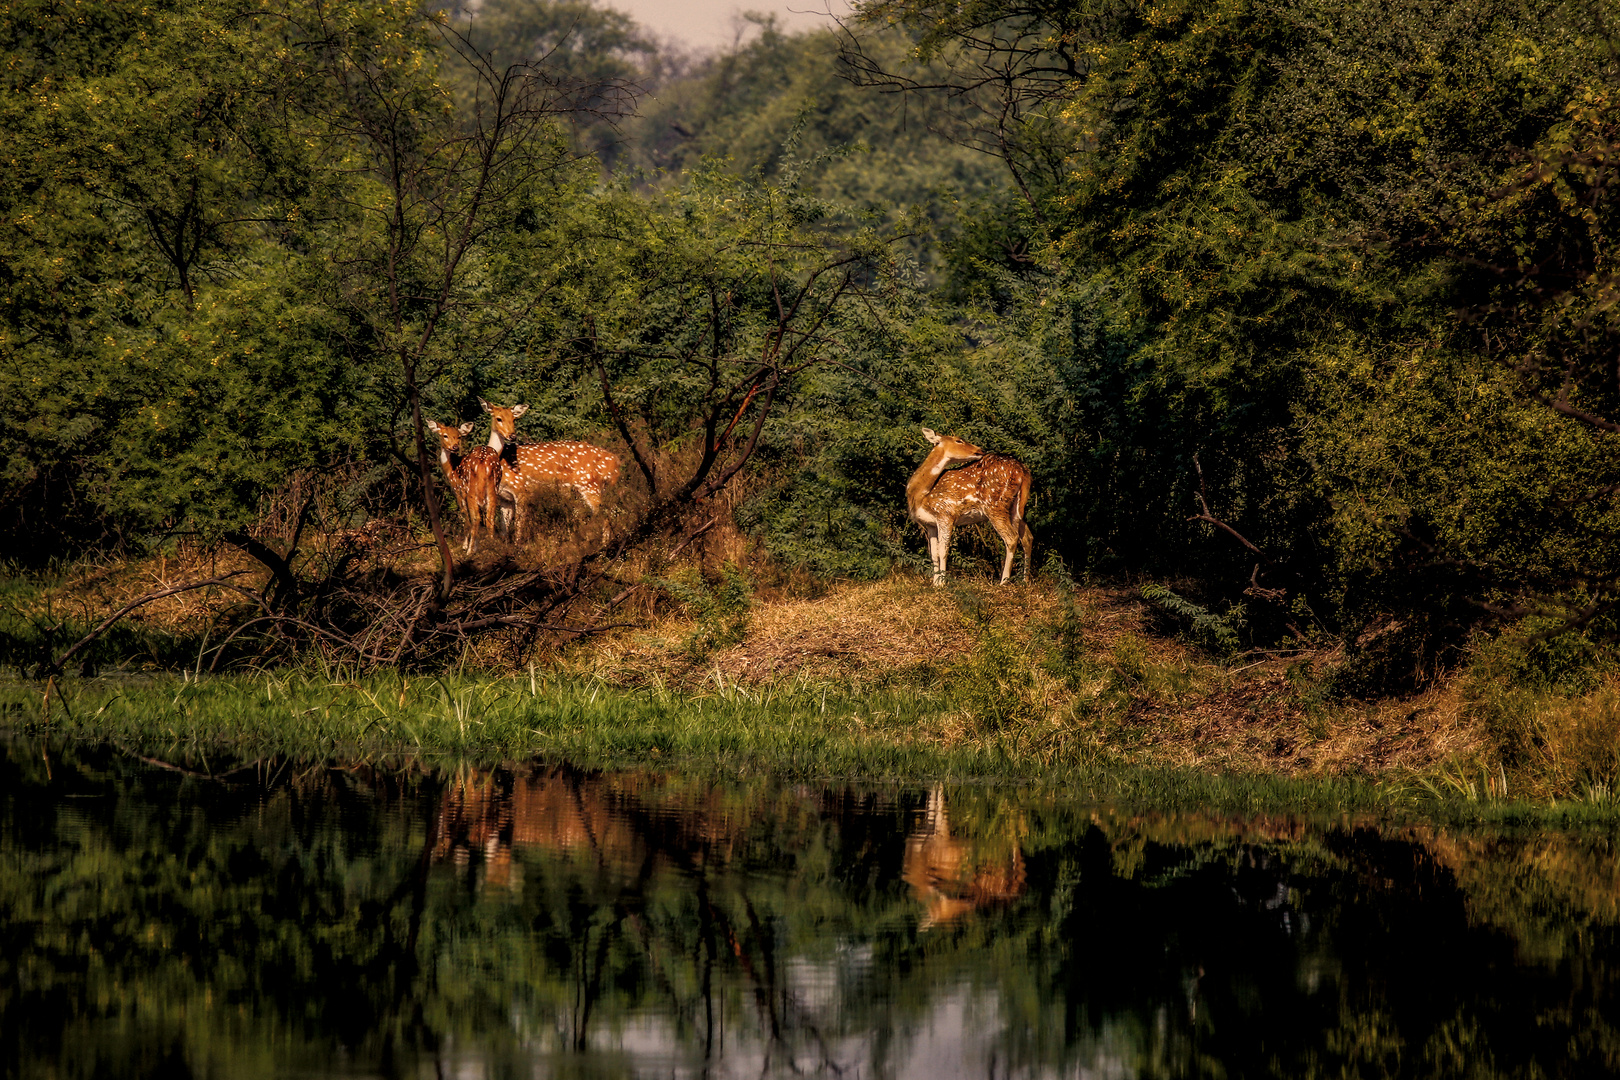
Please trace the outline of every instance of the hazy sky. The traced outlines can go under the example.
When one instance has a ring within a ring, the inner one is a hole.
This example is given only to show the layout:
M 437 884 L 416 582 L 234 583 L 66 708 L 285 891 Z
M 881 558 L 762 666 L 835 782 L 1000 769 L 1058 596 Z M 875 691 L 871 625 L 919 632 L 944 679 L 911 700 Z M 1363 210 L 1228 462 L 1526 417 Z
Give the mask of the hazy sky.
M 832 25 L 827 8 L 840 14 L 848 13 L 848 0 L 604 0 L 604 5 L 624 11 L 659 35 L 677 38 L 695 47 L 708 48 L 730 44 L 734 40 L 741 13 L 747 11 L 778 15 L 784 28 L 795 30 Z

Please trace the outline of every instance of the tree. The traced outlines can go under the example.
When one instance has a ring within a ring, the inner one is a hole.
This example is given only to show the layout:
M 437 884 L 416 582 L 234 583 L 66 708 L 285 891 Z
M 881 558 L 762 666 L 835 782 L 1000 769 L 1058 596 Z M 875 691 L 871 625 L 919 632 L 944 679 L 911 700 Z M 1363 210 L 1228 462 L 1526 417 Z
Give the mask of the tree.
M 273 13 L 246 14 L 218 4 L 158 4 L 135 9 L 99 7 L 89 14 L 49 4 L 13 5 L 0 19 L 8 62 L 0 119 L 8 151 L 0 195 L 0 451 L 6 460 L 1 498 L 9 537 L 82 543 L 170 530 L 222 531 L 242 528 L 288 471 L 352 451 L 345 412 L 364 401 L 363 387 L 342 379 L 322 341 L 326 328 L 293 286 L 308 252 L 297 244 L 298 224 L 316 216 L 323 192 L 300 119 L 316 111 L 310 84 Z
M 663 51 L 642 27 L 622 12 L 584 0 L 487 0 L 456 25 L 467 42 L 485 54 L 497 69 L 524 63 L 542 67 L 554 85 L 576 90 L 575 107 L 564 120 L 573 129 L 577 146 L 611 169 L 622 153 L 620 122 L 623 116 L 621 93 L 628 87 L 644 88 L 662 65 Z M 449 83 L 465 94 L 470 91 L 463 72 L 446 71 Z

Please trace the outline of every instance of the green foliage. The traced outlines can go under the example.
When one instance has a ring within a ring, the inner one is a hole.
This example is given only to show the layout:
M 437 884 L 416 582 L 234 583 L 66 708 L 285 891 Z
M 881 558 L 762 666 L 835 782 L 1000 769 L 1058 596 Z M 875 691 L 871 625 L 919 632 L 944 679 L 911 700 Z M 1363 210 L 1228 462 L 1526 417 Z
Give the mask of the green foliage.
M 1612 652 L 1593 637 L 1613 637 L 1606 627 L 1596 627 L 1596 635 L 1566 629 L 1562 620 L 1548 616 L 1531 616 L 1496 634 L 1481 634 L 1475 641 L 1466 681 L 1468 711 L 1489 731 L 1498 760 L 1524 777 L 1526 786 L 1538 785 L 1568 797 L 1574 783 L 1612 783 L 1607 754 L 1594 752 L 1610 726 L 1604 680 L 1615 668 Z M 1546 780 L 1549 762 L 1563 775 Z
M 220 5 L 105 7 L 87 19 L 57 5 L 9 7 L 0 22 L 10 59 L 0 114 L 9 160 L 0 194 L 6 226 L 0 236 L 0 494 L 5 534 L 95 541 L 107 533 L 130 540 L 166 527 L 216 533 L 251 521 L 260 499 L 296 468 L 343 459 L 372 449 L 357 420 L 376 407 L 374 373 L 339 358 L 340 321 L 310 297 L 311 273 L 326 258 L 327 221 L 342 172 L 321 167 L 315 113 L 327 104 L 309 52 L 293 48 L 292 11 L 245 18 Z M 373 22 L 400 14 L 384 6 Z
M 997 621 L 975 588 L 958 586 L 952 597 L 972 622 L 975 638 L 969 653 L 948 670 L 949 700 L 972 716 L 980 733 L 991 736 L 999 734 L 1016 735 L 1047 718 L 1040 686 L 1035 677 L 1042 667 L 1032 649 L 1018 640 L 1003 623 Z
M 1043 413 L 1036 491 L 1059 490 L 1061 551 L 1078 566 L 1196 574 L 1209 595 L 1237 603 L 1257 560 L 1225 530 L 1184 524 L 1201 509 L 1233 527 L 1277 565 L 1257 584 L 1279 596 L 1247 611 L 1257 640 L 1278 637 L 1305 610 L 1352 637 L 1395 616 L 1404 628 L 1408 663 L 1368 662 L 1364 688 L 1377 692 L 1432 676 L 1481 617 L 1472 601 L 1607 583 L 1618 568 L 1608 455 L 1593 430 L 1553 415 L 1505 368 L 1534 362 L 1536 309 L 1554 283 L 1534 267 L 1594 268 L 1580 236 L 1597 236 L 1609 125 L 1605 38 L 1598 15 L 1582 6 L 1483 0 L 1473 3 L 1195 0 L 1147 9 L 1102 4 L 1050 9 L 989 2 L 956 8 L 918 0 L 863 6 L 864 20 L 904 27 L 925 57 L 987 57 L 1021 73 L 1002 100 L 1046 103 L 1027 122 L 1067 126 L 1064 178 L 1029 190 L 1025 207 L 986 207 L 952 261 L 953 289 L 985 312 L 969 351 Z M 1601 323 L 1606 275 L 1596 272 L 1570 296 L 1564 338 Z M 1031 57 L 1074 62 L 1064 91 L 1041 90 Z M 995 257 L 994 240 L 1033 235 L 1050 239 L 1023 262 Z M 1066 413 L 1042 406 L 1025 388 L 1033 371 L 1054 380 Z M 1488 349 L 1456 312 L 1464 304 L 1497 335 Z M 1546 164 L 1525 180 L 1524 148 Z M 1491 292 L 1479 281 L 1511 281 L 1524 284 Z
M 700 168 L 705 160 L 717 161 L 739 174 L 778 178 L 813 161 L 818 166 L 805 175 L 804 186 L 810 193 L 884 217 L 918 207 L 932 228 L 953 229 L 964 201 L 993 192 L 1004 183 L 1004 169 L 989 156 L 943 141 L 906 102 L 853 85 L 838 64 L 839 37 L 831 32 L 785 34 L 769 19 L 760 19 L 757 33 L 735 48 L 712 57 L 685 76 L 661 84 L 626 129 L 626 146 L 615 163 L 618 169 L 673 176 Z M 937 262 L 938 248 L 919 237 L 908 250 L 927 267 Z M 894 60 L 904 55 L 903 42 L 888 36 L 876 45 Z
M 543 73 L 548 81 L 571 90 L 582 107 L 566 119 L 580 149 L 612 168 L 625 145 L 618 128 L 628 103 L 628 91 L 642 79 L 646 70 L 657 65 L 660 51 L 647 32 L 624 13 L 583 0 L 484 0 L 476 5 L 457 5 L 467 16 L 464 26 L 468 40 L 499 71 L 526 64 Z M 479 90 L 463 68 L 445 70 L 446 82 L 469 103 L 477 98 Z
M 1596 627 L 1593 634 L 1565 628 L 1563 621 L 1549 616 L 1532 616 L 1497 634 L 1484 636 L 1477 642 L 1470 666 L 1470 675 L 1477 682 L 1497 682 L 1509 687 L 1567 695 L 1583 694 L 1595 690 L 1614 663 L 1611 651 L 1594 639 L 1609 636 L 1608 627 Z
M 1083 634 L 1087 616 L 1076 599 L 1077 586 L 1062 559 L 1054 555 L 1047 558 L 1040 575 L 1058 585 L 1056 612 L 1049 625 L 1042 629 L 1050 641 L 1042 662 L 1045 670 L 1062 681 L 1071 692 L 1083 693 L 1104 674 L 1105 670 L 1086 649 Z
M 681 651 L 694 663 L 702 663 L 715 651 L 741 642 L 747 634 L 753 603 L 753 586 L 746 570 L 728 561 L 722 568 L 720 581 L 712 585 L 706 583 L 695 570 L 674 578 L 652 578 L 649 583 L 667 594 L 684 608 L 697 625 L 681 644 Z
M 468 418 L 479 396 L 529 402 L 526 436 L 589 438 L 644 450 L 632 474 L 651 496 L 693 495 L 748 454 L 753 475 L 737 517 L 779 561 L 826 577 L 877 578 L 921 550 L 900 493 L 925 451 L 922 424 L 1020 458 L 1036 476 L 1029 518 L 1040 546 L 1080 572 L 1196 576 L 1201 608 L 1167 592 L 1153 599 L 1212 652 L 1325 630 L 1352 643 L 1339 691 L 1370 695 L 1417 684 L 1456 661 L 1488 610 L 1534 596 L 1572 616 L 1617 602 L 1620 471 L 1613 463 L 1615 326 L 1610 185 L 1620 113 L 1602 7 L 1536 0 L 1181 0 L 1158 6 L 885 0 L 860 6 L 858 38 L 784 34 L 767 20 L 749 41 L 680 72 L 626 16 L 574 0 L 497 0 L 440 18 L 406 2 L 338 9 L 289 0 L 252 14 L 208 0 L 190 5 L 13 5 L 0 14 L 0 137 L 0 536 L 36 549 L 242 530 L 295 472 L 419 467 L 414 414 Z M 617 140 L 600 122 L 626 81 L 657 83 Z
M 1175 593 L 1167 587 L 1150 583 L 1142 587 L 1143 597 L 1189 625 L 1194 639 L 1203 647 L 1218 655 L 1230 655 L 1242 645 L 1241 635 L 1245 622 L 1245 609 L 1243 605 L 1233 605 L 1222 615 L 1218 616 Z
M 1141 596 L 1183 625 L 1195 643 L 1218 656 L 1225 656 L 1237 651 L 1241 645 L 1241 632 L 1244 620 L 1244 609 L 1240 604 L 1229 608 L 1225 615 L 1219 616 L 1183 597 L 1162 584 L 1148 583 L 1141 587 Z

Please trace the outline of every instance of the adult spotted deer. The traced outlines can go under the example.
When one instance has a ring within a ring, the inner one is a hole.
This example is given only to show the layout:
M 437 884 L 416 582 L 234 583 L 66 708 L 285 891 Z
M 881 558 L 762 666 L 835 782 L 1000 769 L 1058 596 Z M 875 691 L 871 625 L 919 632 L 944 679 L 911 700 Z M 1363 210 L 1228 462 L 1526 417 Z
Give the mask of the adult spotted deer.
M 1011 457 L 988 452 L 956 436 L 941 436 L 924 426 L 921 433 L 935 446 L 907 484 L 908 513 L 924 532 L 933 566 L 933 584 L 943 585 L 951 539 L 956 526 L 988 520 L 1006 546 L 1000 583 L 1009 581 L 1017 547 L 1023 548 L 1025 580 L 1029 580 L 1033 535 L 1023 518 L 1030 496 L 1032 478 L 1028 469 Z M 950 465 L 972 463 L 952 470 Z
M 458 502 L 469 523 L 463 554 L 470 554 L 475 550 L 477 533 L 482 526 L 493 533 L 495 529 L 501 464 L 499 454 L 486 446 L 473 447 L 464 457 L 461 453 L 462 442 L 475 426 L 471 421 L 460 425 L 440 424 L 432 420 L 425 420 L 425 426 L 439 437 L 441 443 L 439 460 Z
M 514 443 L 515 423 L 528 409 L 528 405 L 496 406 L 480 398 L 481 406 L 491 415 L 491 431 L 488 445 L 498 456 L 501 463 L 500 497 L 512 503 L 511 516 L 513 543 L 522 543 L 522 524 L 526 510 L 549 486 L 558 485 L 577 491 L 593 514 L 599 509 L 605 485 L 619 479 L 620 459 L 610 452 L 585 442 L 571 441 L 525 444 Z

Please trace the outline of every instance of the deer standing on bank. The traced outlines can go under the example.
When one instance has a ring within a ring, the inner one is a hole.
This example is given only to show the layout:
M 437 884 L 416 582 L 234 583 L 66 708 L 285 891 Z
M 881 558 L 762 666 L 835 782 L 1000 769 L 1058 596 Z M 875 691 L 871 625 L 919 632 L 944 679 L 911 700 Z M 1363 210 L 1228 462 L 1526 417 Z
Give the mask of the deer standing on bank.
M 495 529 L 501 464 L 499 454 L 485 445 L 476 447 L 463 456 L 461 452 L 462 442 L 475 426 L 472 422 L 455 425 L 426 420 L 424 425 L 440 438 L 439 460 L 459 505 L 467 519 L 468 530 L 463 553 L 469 555 L 476 549 L 476 536 L 481 526 L 493 533 Z
M 513 544 L 521 543 L 524 512 L 550 486 L 559 484 L 578 493 L 593 514 L 600 508 L 604 486 L 617 480 L 620 472 L 619 457 L 589 443 L 571 441 L 525 444 L 514 444 L 515 423 L 528 409 L 528 405 L 496 406 L 480 398 L 481 406 L 491 415 L 491 431 L 488 444 L 500 461 L 500 497 L 511 502 L 511 524 Z
M 924 426 L 921 433 L 935 446 L 907 483 L 908 514 L 923 529 L 933 566 L 933 583 L 937 586 L 944 582 L 951 539 L 956 526 L 987 520 L 1003 541 L 1006 551 L 999 583 L 1009 582 L 1017 548 L 1023 548 L 1025 580 L 1029 581 L 1033 535 L 1023 518 L 1029 502 L 1032 477 L 1028 469 L 1011 457 L 988 452 L 956 436 L 941 436 Z M 952 464 L 971 463 L 951 470 Z

